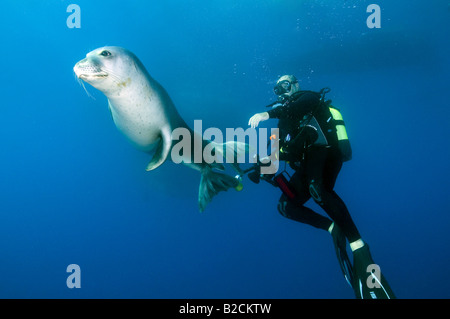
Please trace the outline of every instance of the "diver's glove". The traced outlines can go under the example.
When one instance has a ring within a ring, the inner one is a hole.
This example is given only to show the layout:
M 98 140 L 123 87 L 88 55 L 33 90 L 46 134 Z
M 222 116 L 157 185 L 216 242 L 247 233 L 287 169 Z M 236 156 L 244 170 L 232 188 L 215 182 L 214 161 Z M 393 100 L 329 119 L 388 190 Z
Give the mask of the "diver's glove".
M 248 125 L 252 126 L 250 127 L 252 128 L 256 128 L 262 120 L 263 121 L 267 120 L 269 119 L 269 115 L 268 112 L 261 112 L 263 113 L 258 113 L 252 116 L 249 120 Z

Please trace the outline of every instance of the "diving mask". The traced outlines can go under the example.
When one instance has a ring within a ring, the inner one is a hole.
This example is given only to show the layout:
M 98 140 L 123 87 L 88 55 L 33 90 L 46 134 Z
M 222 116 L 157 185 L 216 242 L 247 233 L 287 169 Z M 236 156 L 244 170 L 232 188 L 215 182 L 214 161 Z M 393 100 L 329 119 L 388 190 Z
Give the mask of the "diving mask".
M 274 88 L 274 93 L 279 96 L 283 94 L 289 93 L 291 91 L 292 85 L 293 84 L 297 83 L 297 81 L 294 81 L 292 82 L 288 80 L 282 80 L 277 83 Z

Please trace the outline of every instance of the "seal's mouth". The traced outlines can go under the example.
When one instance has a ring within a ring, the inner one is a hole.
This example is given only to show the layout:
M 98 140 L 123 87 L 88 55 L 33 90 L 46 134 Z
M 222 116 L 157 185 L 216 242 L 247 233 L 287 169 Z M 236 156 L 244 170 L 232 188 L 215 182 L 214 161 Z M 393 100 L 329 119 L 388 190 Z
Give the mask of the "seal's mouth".
M 86 58 L 76 64 L 73 69 L 77 77 L 78 78 L 84 80 L 92 80 L 104 78 L 108 77 L 108 73 L 104 71 L 99 67 L 86 62 Z
M 81 80 L 86 80 L 98 78 L 104 78 L 108 77 L 108 74 L 103 72 L 104 73 L 98 73 L 94 74 L 90 73 L 83 73 L 77 74 L 77 72 L 75 72 L 78 78 L 83 79 Z

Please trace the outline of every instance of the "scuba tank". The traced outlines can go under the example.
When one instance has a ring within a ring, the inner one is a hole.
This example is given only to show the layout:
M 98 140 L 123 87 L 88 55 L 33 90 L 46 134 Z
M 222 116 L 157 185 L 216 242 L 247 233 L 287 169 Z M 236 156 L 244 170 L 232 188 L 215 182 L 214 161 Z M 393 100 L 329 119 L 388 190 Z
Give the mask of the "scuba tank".
M 342 115 L 338 109 L 330 104 L 333 102 L 330 100 L 325 100 L 326 93 L 330 92 L 330 88 L 323 88 L 319 93 L 321 96 L 320 102 L 315 109 L 304 117 L 300 124 L 300 134 L 306 126 L 312 126 L 317 130 L 318 138 L 314 144 L 318 146 L 333 145 L 338 148 L 343 162 L 351 160 L 352 156 L 352 151 L 345 125 Z

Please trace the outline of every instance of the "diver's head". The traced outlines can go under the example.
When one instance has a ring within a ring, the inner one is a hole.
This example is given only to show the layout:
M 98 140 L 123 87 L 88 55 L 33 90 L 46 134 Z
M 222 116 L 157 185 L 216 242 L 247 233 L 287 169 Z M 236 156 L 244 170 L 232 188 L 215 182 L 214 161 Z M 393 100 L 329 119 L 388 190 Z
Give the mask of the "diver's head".
M 284 99 L 291 96 L 300 90 L 300 87 L 298 82 L 295 76 L 291 75 L 282 75 L 278 80 L 274 88 L 274 92 L 278 97 L 280 99 Z

